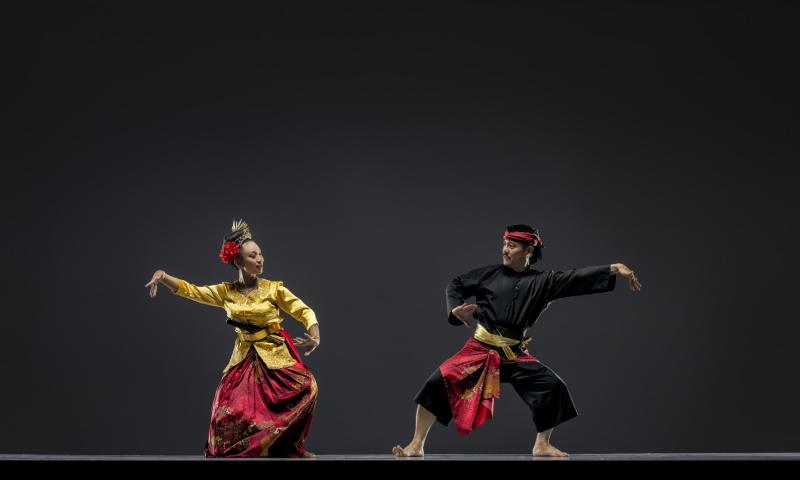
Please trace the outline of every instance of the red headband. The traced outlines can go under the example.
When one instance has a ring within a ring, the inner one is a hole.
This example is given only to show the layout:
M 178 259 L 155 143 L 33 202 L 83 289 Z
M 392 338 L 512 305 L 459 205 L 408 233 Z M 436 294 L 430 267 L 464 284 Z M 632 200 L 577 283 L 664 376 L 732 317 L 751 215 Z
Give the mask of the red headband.
M 516 231 L 512 232 L 506 231 L 504 234 L 504 239 L 516 241 L 532 243 L 532 246 L 536 247 L 539 246 L 543 246 L 543 243 L 538 233 L 522 232 Z

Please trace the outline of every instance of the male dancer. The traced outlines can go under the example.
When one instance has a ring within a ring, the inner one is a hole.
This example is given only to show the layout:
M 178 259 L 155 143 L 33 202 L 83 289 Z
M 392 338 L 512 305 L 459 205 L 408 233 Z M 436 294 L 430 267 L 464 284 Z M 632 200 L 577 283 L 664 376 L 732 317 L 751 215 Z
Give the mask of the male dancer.
M 631 291 L 640 291 L 641 285 L 633 271 L 623 264 L 600 265 L 563 271 L 542 271 L 533 269 L 531 265 L 542 258 L 543 243 L 539 231 L 527 225 L 511 225 L 505 231 L 502 253 L 502 264 L 478 268 L 453 279 L 446 288 L 448 319 L 450 324 L 471 327 L 470 318 L 475 314 L 477 325 L 473 335 L 459 352 L 444 362 L 429 378 L 415 398 L 417 405 L 415 436 L 406 447 L 394 446 L 393 453 L 399 457 L 424 456 L 424 442 L 435 419 L 446 426 L 454 417 L 457 430 L 463 436 L 492 418 L 494 399 L 499 398 L 500 383 L 510 383 L 532 410 L 533 421 L 538 432 L 532 452 L 534 456 L 569 456 L 549 443 L 554 427 L 578 415 L 566 385 L 559 376 L 528 353 L 525 334 L 551 302 L 559 298 L 613 291 L 617 274 L 627 278 Z M 464 299 L 475 296 L 476 304 L 465 304 Z

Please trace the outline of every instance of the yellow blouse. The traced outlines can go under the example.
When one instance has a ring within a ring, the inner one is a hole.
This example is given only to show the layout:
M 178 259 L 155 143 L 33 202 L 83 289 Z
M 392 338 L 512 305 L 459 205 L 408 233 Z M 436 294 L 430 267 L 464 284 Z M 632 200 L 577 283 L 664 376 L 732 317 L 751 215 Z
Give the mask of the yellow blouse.
M 197 286 L 180 279 L 178 289 L 172 293 L 203 304 L 224 308 L 228 318 L 237 322 L 262 327 L 279 327 L 282 320 L 279 309 L 284 311 L 303 324 L 306 330 L 318 323 L 314 311 L 283 286 L 283 282 L 259 278 L 257 288 L 246 295 L 237 291 L 231 282 L 225 282 L 215 285 Z M 258 355 L 270 369 L 279 369 L 293 365 L 295 361 L 286 345 L 272 342 L 267 339 L 253 342 L 241 340 L 237 334 L 231 358 L 222 373 L 224 373 L 244 359 L 251 345 L 255 348 Z M 248 333 L 236 327 L 236 333 Z

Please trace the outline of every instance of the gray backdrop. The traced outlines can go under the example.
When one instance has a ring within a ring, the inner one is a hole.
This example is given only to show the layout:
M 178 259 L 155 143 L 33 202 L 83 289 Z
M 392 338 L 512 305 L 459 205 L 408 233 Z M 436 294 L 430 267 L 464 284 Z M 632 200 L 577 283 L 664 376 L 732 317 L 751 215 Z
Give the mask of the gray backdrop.
M 320 384 L 319 405 L 307 447 L 321 454 L 386 453 L 413 433 L 414 394 L 434 368 L 462 345 L 470 331 L 446 324 L 444 286 L 457 273 L 499 261 L 502 230 L 513 222 L 540 227 L 546 246 L 542 268 L 551 270 L 622 261 L 636 270 L 645 287 L 635 295 L 621 282 L 613 293 L 560 300 L 543 314 L 533 331 L 532 351 L 567 381 L 581 415 L 556 430 L 554 443 L 572 453 L 800 451 L 796 345 L 797 193 L 797 7 L 784 2 L 737 5 L 727 2 L 546 2 L 402 3 L 146 4 L 139 2 L 29 3 L 6 10 L 1 31 L 7 48 L 2 189 L 5 317 L 2 329 L 2 453 L 199 454 L 206 437 L 212 396 L 234 342 L 223 311 L 172 296 L 163 286 L 152 300 L 143 286 L 158 268 L 201 285 L 235 278 L 216 256 L 232 218 L 246 218 L 265 253 L 265 278 L 280 279 L 318 313 L 323 343 L 308 361 Z M 513 390 L 505 385 L 493 420 L 468 437 L 435 425 L 427 446 L 428 453 L 525 453 L 536 435 L 528 410 Z M 300 334 L 300 324 L 287 318 L 289 332 Z

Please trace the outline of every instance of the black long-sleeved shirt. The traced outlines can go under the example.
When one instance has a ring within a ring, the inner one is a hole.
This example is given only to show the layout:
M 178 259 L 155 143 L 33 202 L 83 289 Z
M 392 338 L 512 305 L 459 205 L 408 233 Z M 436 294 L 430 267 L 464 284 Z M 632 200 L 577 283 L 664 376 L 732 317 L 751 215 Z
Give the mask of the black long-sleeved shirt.
M 519 273 L 502 264 L 478 268 L 455 278 L 447 285 L 446 291 L 448 322 L 454 325 L 462 325 L 461 321 L 451 313 L 453 308 L 464 303 L 465 298 L 475 296 L 478 307 L 474 313 L 480 323 L 491 332 L 515 339 L 522 339 L 527 331 L 553 300 L 571 296 L 608 292 L 614 289 L 616 277 L 610 270 L 610 265 L 602 265 L 579 268 L 563 271 L 540 271 L 529 268 Z

